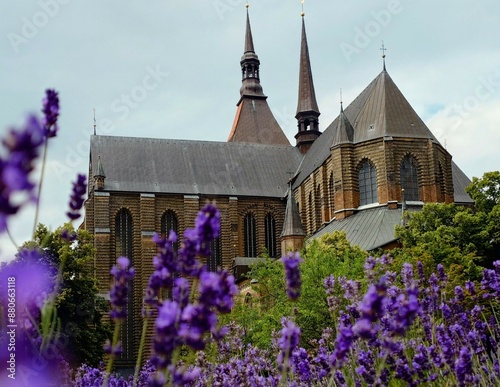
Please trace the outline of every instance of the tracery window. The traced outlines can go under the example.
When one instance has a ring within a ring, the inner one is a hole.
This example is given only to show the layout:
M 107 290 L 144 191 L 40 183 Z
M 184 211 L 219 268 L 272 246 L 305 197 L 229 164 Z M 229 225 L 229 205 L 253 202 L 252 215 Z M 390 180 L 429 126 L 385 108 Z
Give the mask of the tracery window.
M 270 213 L 268 213 L 265 218 L 265 246 L 270 257 L 277 257 L 276 232 L 276 224 L 274 216 Z
M 365 160 L 361 165 L 359 172 L 359 185 L 360 201 L 360 205 L 365 205 L 378 202 L 377 192 L 376 171 L 375 167 L 369 160 Z
M 401 163 L 400 172 L 400 180 L 402 189 L 404 189 L 404 201 L 416 201 L 420 200 L 419 190 L 418 175 L 418 165 L 416 159 L 410 155 L 406 155 Z
M 257 243 L 256 226 L 256 222 L 255 217 L 252 213 L 248 213 L 244 218 L 244 253 L 246 257 L 257 257 Z

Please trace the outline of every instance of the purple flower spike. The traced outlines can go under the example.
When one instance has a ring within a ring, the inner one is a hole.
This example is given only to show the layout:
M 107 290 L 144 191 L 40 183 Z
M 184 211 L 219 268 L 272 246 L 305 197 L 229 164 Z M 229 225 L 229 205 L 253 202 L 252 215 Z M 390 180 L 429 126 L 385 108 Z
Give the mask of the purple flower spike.
M 281 323 L 283 327 L 280 333 L 280 337 L 278 340 L 278 344 L 280 348 L 280 352 L 277 359 L 279 364 L 283 364 L 289 359 L 292 352 L 298 345 L 299 343 L 301 331 L 299 327 L 296 326 L 294 322 L 282 316 Z
M 44 133 L 47 138 L 55 137 L 57 133 L 58 128 L 57 124 L 57 120 L 59 115 L 59 101 L 58 92 L 52 89 L 46 89 L 46 96 L 43 100 L 43 107 L 42 111 L 44 115 L 43 125 L 44 127 Z
M 126 257 L 119 257 L 117 260 L 117 265 L 113 266 L 110 272 L 115 278 L 115 282 L 112 286 L 110 293 L 111 310 L 110 315 L 112 319 L 125 319 L 127 315 L 127 311 L 126 307 L 128 300 L 128 296 L 129 290 L 128 283 L 133 277 L 135 273 L 134 268 L 129 268 L 130 260 Z
M 5 153 L 5 158 L 0 157 L 0 232 L 4 231 L 7 225 L 7 221 L 8 217 L 16 214 L 24 202 L 35 199 L 35 195 L 34 191 L 35 185 L 30 179 L 30 175 L 34 168 L 34 164 L 40 153 L 40 149 L 44 142 L 43 132 L 42 127 L 38 119 L 34 116 L 29 116 L 24 128 L 17 130 L 12 128 L 2 141 L 5 152 L 0 152 L 0 154 Z M 24 193 L 26 199 L 19 202 L 19 193 Z M 12 198 L 16 195 L 16 199 Z
M 290 252 L 288 255 L 282 258 L 282 261 L 284 265 L 286 275 L 287 287 L 287 296 L 292 300 L 296 300 L 300 295 L 301 282 L 300 275 L 299 264 L 303 261 L 300 256 L 298 252 Z
M 81 216 L 79 212 L 83 206 L 87 187 L 86 180 L 86 176 L 82 174 L 78 174 L 77 179 L 73 184 L 72 194 L 71 195 L 69 204 L 70 210 L 66 213 L 71 220 L 76 220 Z

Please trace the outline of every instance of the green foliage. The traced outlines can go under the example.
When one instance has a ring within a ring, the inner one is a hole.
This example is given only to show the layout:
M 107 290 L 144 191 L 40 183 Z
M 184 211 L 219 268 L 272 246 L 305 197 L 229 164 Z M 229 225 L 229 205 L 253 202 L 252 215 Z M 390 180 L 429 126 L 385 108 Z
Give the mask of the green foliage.
M 261 348 L 270 348 L 272 334 L 281 329 L 281 316 L 293 316 L 302 330 L 302 343 L 306 347 L 310 340 L 319 338 L 324 328 L 334 325 L 334 320 L 328 310 L 323 280 L 331 274 L 360 280 L 364 277 L 363 264 L 368 252 L 356 247 L 351 246 L 343 232 L 336 232 L 321 237 L 309 243 L 302 254 L 303 262 L 300 266 L 302 282 L 302 294 L 298 301 L 292 302 L 286 297 L 286 285 L 283 265 L 280 260 L 267 259 L 252 266 L 248 277 L 254 284 L 250 285 L 258 296 L 250 299 L 241 298 L 231 313 L 223 318 L 223 323 L 233 321 L 244 329 L 244 334 L 242 338 L 244 343 L 251 343 Z
M 475 202 L 475 207 L 478 211 L 482 211 L 486 213 L 490 212 L 499 203 L 500 197 L 500 172 L 498 171 L 484 173 L 482 178 L 474 177 L 470 185 L 466 189 L 467 192 Z
M 104 356 L 103 345 L 105 340 L 110 334 L 110 327 L 101 321 L 102 313 L 108 308 L 107 301 L 98 296 L 98 291 L 91 267 L 94 251 L 91 235 L 85 230 L 76 231 L 76 239 L 72 243 L 61 237 L 63 230 L 73 234 L 75 231 L 72 224 L 68 223 L 51 233 L 42 223 L 37 227 L 34 243 L 44 251 L 44 257 L 48 265 L 52 265 L 57 269 L 62 268 L 60 291 L 55 301 L 57 316 L 60 320 L 61 328 L 58 346 L 63 352 L 68 349 L 69 360 L 72 365 L 79 365 L 83 363 L 96 367 Z

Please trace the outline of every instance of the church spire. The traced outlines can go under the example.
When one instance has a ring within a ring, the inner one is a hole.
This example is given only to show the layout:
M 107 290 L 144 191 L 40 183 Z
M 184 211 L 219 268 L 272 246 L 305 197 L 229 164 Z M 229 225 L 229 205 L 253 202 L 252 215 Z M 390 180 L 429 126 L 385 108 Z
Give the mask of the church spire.
M 244 52 L 240 62 L 242 74 L 242 85 L 240 89 L 240 98 L 237 104 L 237 110 L 234 122 L 228 138 L 228 142 L 240 142 L 279 145 L 291 145 L 272 113 L 266 101 L 267 97 L 264 93 L 260 81 L 260 76 L 259 72 L 260 62 L 258 57 L 255 52 L 250 24 L 248 8 L 247 3 L 246 20 L 246 27 Z
M 248 4 L 247 5 L 247 11 L 244 53 L 241 59 L 242 81 L 242 86 L 240 90 L 240 96 L 250 96 L 265 97 L 262 87 L 260 84 L 260 78 L 259 74 L 260 62 L 258 57 L 255 52 L 249 17 Z
M 296 116 L 298 123 L 298 132 L 295 136 L 297 142 L 296 144 L 302 153 L 306 153 L 312 144 L 321 133 L 319 130 L 319 120 L 318 118 L 320 114 L 315 94 L 309 53 L 305 25 L 304 12 L 302 12 L 302 30 L 300 60 L 299 81 L 298 102 Z

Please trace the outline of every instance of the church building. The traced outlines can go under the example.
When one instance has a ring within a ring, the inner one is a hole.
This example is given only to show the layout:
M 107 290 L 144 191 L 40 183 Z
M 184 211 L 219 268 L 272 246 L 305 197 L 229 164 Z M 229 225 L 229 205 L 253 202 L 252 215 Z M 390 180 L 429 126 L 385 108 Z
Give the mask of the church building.
M 315 94 L 304 19 L 302 23 L 295 144 L 291 144 L 270 109 L 260 81 L 260 61 L 255 49 L 247 10 L 244 50 L 241 58 L 242 84 L 234 121 L 227 142 L 219 142 L 93 135 L 90 140 L 89 191 L 83 227 L 93 235 L 95 248 L 94 270 L 102 295 L 109 291 L 111 281 L 110 270 L 118 256 L 128 256 L 136 270 L 129 311 L 122 339 L 124 365 L 133 365 L 140 339 L 142 299 L 152 268 L 152 258 L 157 253 L 152 237 L 155 232 L 167 235 L 171 229 L 180 234 L 192 226 L 197 213 L 207 201 L 215 201 L 221 213 L 221 235 L 212 244 L 212 256 L 206 261 L 209 271 L 223 268 L 235 272 L 237 281 L 250 264 L 264 254 L 278 258 L 287 251 L 300 249 L 305 240 L 333 230 L 345 230 L 350 242 L 368 250 L 391 246 L 395 241 L 394 226 L 401 222 L 403 208 L 418 208 L 429 202 L 473 204 L 464 189 L 470 182 L 404 97 L 383 65 L 380 74 L 345 108 L 340 104 L 338 117 L 321 132 L 319 124 L 320 111 Z

